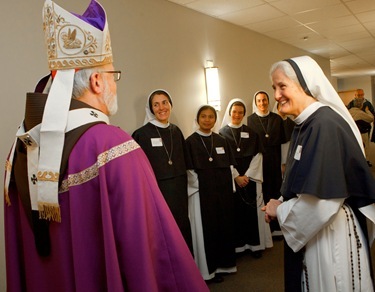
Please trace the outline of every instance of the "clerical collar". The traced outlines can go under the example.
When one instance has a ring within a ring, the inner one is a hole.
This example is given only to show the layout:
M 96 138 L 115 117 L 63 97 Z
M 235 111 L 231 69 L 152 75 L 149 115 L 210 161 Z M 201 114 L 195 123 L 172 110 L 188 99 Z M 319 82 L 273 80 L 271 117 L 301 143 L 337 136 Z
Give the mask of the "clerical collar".
M 209 132 L 211 133 L 205 133 L 201 131 L 199 129 L 195 131 L 199 134 L 199 135 L 209 137 L 212 133 L 212 131 Z
M 241 128 L 243 124 L 243 123 L 238 124 L 240 125 L 231 124 L 233 123 L 228 123 L 228 126 L 232 128 Z
M 314 102 L 307 107 L 302 111 L 300 115 L 295 118 L 294 121 L 297 125 L 299 125 L 305 121 L 308 117 L 321 107 L 325 106 L 325 105 L 318 101 L 316 102 Z
M 160 128 L 168 128 L 170 124 L 169 122 L 165 124 L 158 121 L 159 120 L 154 119 L 150 121 L 150 123 Z

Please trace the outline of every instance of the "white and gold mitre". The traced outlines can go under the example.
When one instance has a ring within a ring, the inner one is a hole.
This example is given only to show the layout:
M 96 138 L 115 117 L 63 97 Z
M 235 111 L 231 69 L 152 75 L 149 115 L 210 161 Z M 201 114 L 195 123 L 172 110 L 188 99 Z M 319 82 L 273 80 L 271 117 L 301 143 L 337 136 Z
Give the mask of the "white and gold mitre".
M 88 8 L 82 15 L 72 14 L 59 6 L 50 0 L 46 0 L 43 9 L 43 27 L 45 34 L 45 44 L 47 49 L 49 69 L 52 70 L 87 68 L 104 65 L 113 62 L 111 44 L 106 13 L 103 7 L 96 1 L 92 0 Z

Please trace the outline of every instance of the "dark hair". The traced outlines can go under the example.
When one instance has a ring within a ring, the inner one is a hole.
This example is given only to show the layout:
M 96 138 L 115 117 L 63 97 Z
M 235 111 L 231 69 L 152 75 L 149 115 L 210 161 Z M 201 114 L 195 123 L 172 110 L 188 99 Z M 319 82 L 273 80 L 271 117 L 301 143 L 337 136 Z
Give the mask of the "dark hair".
M 209 109 L 213 111 L 215 116 L 215 123 L 217 119 L 217 114 L 215 108 L 211 107 L 213 106 L 207 105 L 205 105 L 203 106 L 198 110 L 196 118 L 197 123 L 199 123 L 199 119 L 200 113 L 204 110 L 205 110 Z
M 260 91 L 256 92 L 256 93 L 254 97 L 257 98 L 255 97 L 259 94 L 265 94 L 268 100 L 268 103 L 270 101 L 269 98 L 269 96 L 267 92 L 263 91 Z
M 229 109 L 229 117 L 231 114 L 231 110 L 233 106 L 242 106 L 244 110 L 244 116 L 246 113 L 246 108 L 244 104 L 240 101 L 237 101 L 233 102 Z
M 156 91 L 152 92 L 149 98 L 149 107 L 152 114 L 154 114 L 152 107 L 152 101 L 154 96 L 157 95 L 163 95 L 167 97 L 169 102 L 171 105 L 172 106 L 173 106 L 172 101 L 169 95 L 166 91 L 162 90 L 154 90 Z

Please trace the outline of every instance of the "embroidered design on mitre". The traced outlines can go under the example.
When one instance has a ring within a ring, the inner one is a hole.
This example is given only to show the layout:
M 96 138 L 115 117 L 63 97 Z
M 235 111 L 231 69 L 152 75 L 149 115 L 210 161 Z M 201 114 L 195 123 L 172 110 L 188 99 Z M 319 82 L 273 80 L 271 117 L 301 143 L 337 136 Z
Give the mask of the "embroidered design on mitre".
M 55 3 L 49 0 L 46 0 L 43 9 L 43 27 L 45 35 L 45 42 L 47 50 L 49 69 L 52 70 L 69 69 L 84 68 L 105 65 L 113 62 L 111 44 L 106 15 L 104 8 L 97 2 L 93 0 L 91 4 L 96 5 L 105 20 L 103 30 L 99 29 L 60 7 Z

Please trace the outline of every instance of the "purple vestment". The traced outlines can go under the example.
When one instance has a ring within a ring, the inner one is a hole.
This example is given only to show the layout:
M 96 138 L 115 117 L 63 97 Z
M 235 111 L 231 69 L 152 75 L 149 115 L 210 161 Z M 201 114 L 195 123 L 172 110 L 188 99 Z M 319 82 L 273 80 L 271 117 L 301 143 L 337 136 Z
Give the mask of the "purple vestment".
M 7 287 L 8 291 L 54 291 L 58 292 L 79 291 L 140 291 L 144 292 L 157 291 L 209 291 L 160 192 L 151 167 L 143 152 L 131 137 L 119 128 L 99 123 L 87 130 L 77 142 L 70 155 L 66 174 L 59 195 L 62 223 L 51 222 L 49 227 L 51 242 L 51 255 L 40 258 L 35 247 L 33 232 L 28 221 L 14 185 L 12 183 L 9 190 L 11 206 L 5 206 L 5 224 Z

